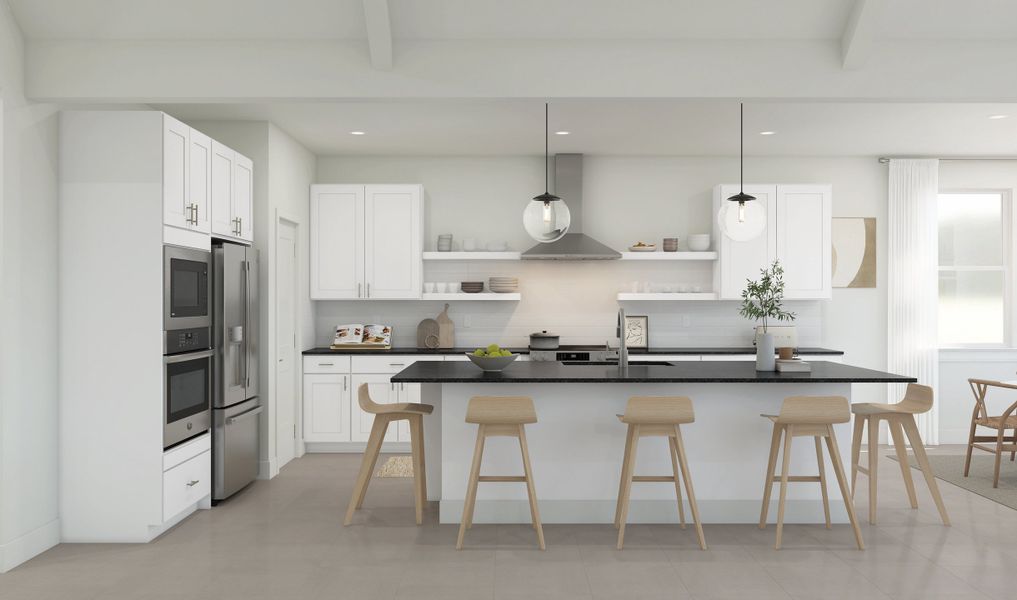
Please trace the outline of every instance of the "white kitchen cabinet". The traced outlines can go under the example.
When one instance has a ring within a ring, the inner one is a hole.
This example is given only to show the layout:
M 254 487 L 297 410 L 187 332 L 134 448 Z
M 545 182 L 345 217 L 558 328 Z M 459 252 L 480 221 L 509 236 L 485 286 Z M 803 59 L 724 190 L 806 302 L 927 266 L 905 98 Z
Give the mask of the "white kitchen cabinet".
M 780 261 L 784 269 L 785 297 L 791 299 L 831 298 L 832 252 L 831 230 L 832 190 L 830 185 L 802 185 L 778 185 L 776 193 L 776 259 Z
M 208 234 L 211 230 L 211 180 L 212 140 L 207 135 L 190 128 L 188 136 L 188 201 L 193 208 L 190 217 L 191 228 L 197 231 Z
M 832 187 L 827 185 L 793 184 L 771 185 L 745 185 L 745 192 L 754 196 L 766 210 L 767 223 L 762 233 L 754 239 L 746 241 L 734 241 L 722 233 L 715 219 L 714 232 L 719 256 L 715 265 L 714 282 L 715 291 L 721 300 L 740 299 L 747 279 L 757 280 L 761 270 L 768 267 L 775 260 L 779 260 L 784 268 L 785 296 L 790 299 L 821 299 L 831 297 L 832 247 L 830 238 L 832 202 Z M 738 192 L 740 186 L 724 184 L 716 187 L 714 193 L 714 216 L 724 207 L 728 197 Z
M 352 374 L 353 393 L 356 394 L 361 384 L 367 384 L 371 399 L 375 402 L 381 404 L 389 404 L 399 402 L 397 385 L 390 382 L 390 374 L 374 373 Z M 374 415 L 360 409 L 359 402 L 352 406 L 352 433 L 351 437 L 352 441 L 367 442 L 373 423 Z M 390 425 L 384 438 L 385 443 L 397 441 L 398 435 L 398 428 Z
M 421 299 L 422 269 L 423 192 L 420 185 L 312 185 L 311 194 L 311 299 Z
M 212 145 L 210 194 L 211 198 L 211 233 L 217 237 L 253 242 L 253 164 L 250 159 L 226 146 L 213 140 Z
M 188 152 L 190 127 L 167 115 L 163 116 L 163 174 L 162 179 L 164 224 L 187 229 L 191 227 L 193 211 L 189 197 L 188 174 Z
M 303 375 L 303 392 L 304 414 L 303 438 L 305 442 L 347 442 L 351 440 L 351 394 L 350 375 L 346 373 L 312 373 Z

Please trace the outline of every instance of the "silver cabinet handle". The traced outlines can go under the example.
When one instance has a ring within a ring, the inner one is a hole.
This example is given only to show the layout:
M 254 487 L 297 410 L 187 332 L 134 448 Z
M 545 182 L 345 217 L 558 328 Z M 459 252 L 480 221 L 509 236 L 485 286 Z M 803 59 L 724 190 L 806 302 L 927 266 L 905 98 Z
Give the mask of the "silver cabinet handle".
M 389 363 L 389 366 L 395 367 L 398 366 L 405 366 L 405 363 Z
M 361 296 L 361 292 L 362 284 L 360 283 L 358 283 L 357 290 L 357 297 L 360 298 Z
M 334 366 L 334 363 L 327 363 L 321 362 L 320 361 L 319 366 Z
M 187 488 L 188 487 L 192 487 L 196 485 L 201 481 L 199 480 L 192 480 L 186 483 Z
M 346 391 L 347 389 L 347 377 L 345 376 L 343 376 L 343 391 Z
M 369 299 L 371 295 L 370 290 L 370 285 L 369 281 L 366 285 L 367 292 L 367 296 Z

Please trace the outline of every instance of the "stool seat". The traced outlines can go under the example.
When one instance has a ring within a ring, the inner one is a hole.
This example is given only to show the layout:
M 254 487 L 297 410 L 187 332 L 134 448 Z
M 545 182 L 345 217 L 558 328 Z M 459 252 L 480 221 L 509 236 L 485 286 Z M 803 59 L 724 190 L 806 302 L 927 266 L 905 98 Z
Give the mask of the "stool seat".
M 467 423 L 487 425 L 514 425 L 533 424 L 537 422 L 537 418 L 532 398 L 523 396 L 513 397 L 499 397 L 477 396 L 470 399 L 465 420 Z
M 615 415 L 620 422 L 628 426 L 618 500 L 616 507 L 615 525 L 619 530 L 617 546 L 619 550 L 623 548 L 625 529 L 631 492 L 632 482 L 673 482 L 676 492 L 680 525 L 685 529 L 685 518 L 681 487 L 683 478 L 688 496 L 700 547 L 705 550 L 706 546 L 680 429 L 680 425 L 695 422 L 692 401 L 687 397 L 654 397 L 638 396 L 629 398 L 624 415 Z M 661 436 L 668 438 L 673 475 L 663 476 L 635 476 L 635 464 L 639 438 Z
M 793 436 L 805 436 L 810 437 L 821 436 L 825 436 L 827 432 L 827 425 L 807 424 L 802 424 L 794 427 L 792 432 Z M 761 416 L 776 424 L 779 419 L 779 415 L 772 415 L 762 414 Z
M 536 423 L 537 419 L 532 398 L 524 396 L 475 396 L 470 398 L 467 408 L 465 422 L 479 425 L 476 443 L 456 546 L 457 550 L 462 550 L 466 530 L 472 527 L 478 486 L 479 482 L 517 482 L 526 484 L 532 523 L 537 534 L 538 546 L 542 551 L 546 548 L 536 495 L 525 432 L 525 425 Z M 495 475 L 481 476 L 480 471 L 486 438 L 496 436 L 516 437 L 519 441 L 523 465 L 524 475 Z
M 434 409 L 432 405 L 416 403 L 396 403 L 392 404 L 378 404 L 378 408 L 372 414 L 383 414 L 395 417 L 400 414 L 405 414 L 407 418 L 412 415 L 431 415 Z
M 901 407 L 897 404 L 879 403 L 860 403 L 852 405 L 852 413 L 856 415 L 896 414 L 917 414 L 908 407 Z

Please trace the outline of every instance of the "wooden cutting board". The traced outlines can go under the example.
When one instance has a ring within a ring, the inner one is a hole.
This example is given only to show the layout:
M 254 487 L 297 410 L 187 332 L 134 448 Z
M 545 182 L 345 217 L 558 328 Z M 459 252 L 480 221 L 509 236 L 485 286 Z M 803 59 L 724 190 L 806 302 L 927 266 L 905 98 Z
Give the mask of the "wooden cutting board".
M 454 348 L 454 324 L 448 315 L 448 310 L 450 305 L 446 302 L 443 312 L 436 317 L 436 321 L 439 327 L 439 343 L 438 347 L 442 349 Z
M 439 347 L 440 340 L 439 336 L 440 330 L 439 324 L 435 319 L 430 318 L 422 320 L 418 325 L 417 332 L 417 348 L 424 349 L 435 349 Z

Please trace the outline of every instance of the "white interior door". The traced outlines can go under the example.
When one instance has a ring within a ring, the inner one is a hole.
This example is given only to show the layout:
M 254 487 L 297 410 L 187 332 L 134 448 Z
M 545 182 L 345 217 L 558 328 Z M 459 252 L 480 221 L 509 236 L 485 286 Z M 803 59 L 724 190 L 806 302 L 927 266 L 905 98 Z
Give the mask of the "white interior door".
M 276 272 L 275 282 L 276 328 L 276 417 L 277 462 L 280 469 L 296 455 L 296 403 L 297 365 L 296 330 L 297 325 L 296 310 L 297 273 L 296 254 L 298 230 L 296 223 L 279 218 L 276 230 L 275 256 Z

